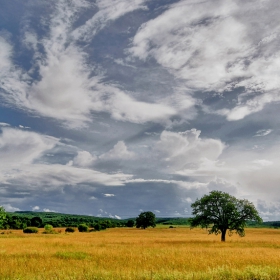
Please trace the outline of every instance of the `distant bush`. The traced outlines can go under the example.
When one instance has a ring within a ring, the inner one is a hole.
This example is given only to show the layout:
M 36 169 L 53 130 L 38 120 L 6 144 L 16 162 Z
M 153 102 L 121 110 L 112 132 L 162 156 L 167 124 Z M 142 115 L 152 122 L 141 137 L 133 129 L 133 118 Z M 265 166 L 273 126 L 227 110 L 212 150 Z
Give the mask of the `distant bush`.
M 52 231 L 53 230 L 53 226 L 49 224 L 46 224 L 44 227 L 45 231 Z
M 100 224 L 98 223 L 94 225 L 94 229 L 97 231 L 100 231 L 102 228 Z
M 89 231 L 89 227 L 85 224 L 80 224 L 78 227 L 79 232 L 88 232 Z
M 73 227 L 67 227 L 65 230 L 65 232 L 71 233 L 75 232 L 75 228 Z
M 56 234 L 59 233 L 54 230 L 52 225 L 48 224 L 47 223 L 44 227 L 45 231 L 42 233 L 47 234 Z
M 27 233 L 38 233 L 38 228 L 36 227 L 28 227 L 22 230 L 24 231 L 22 232 Z

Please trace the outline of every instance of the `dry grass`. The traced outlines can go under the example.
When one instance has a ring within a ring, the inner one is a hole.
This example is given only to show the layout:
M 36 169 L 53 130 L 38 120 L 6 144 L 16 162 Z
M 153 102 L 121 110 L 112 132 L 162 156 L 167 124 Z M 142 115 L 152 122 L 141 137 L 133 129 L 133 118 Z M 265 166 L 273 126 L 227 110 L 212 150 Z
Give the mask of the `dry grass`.
M 165 228 L 159 228 L 143 230 L 135 229 L 116 228 L 100 232 L 49 235 L 39 234 L 24 234 L 20 231 L 13 231 L 9 234 L 0 234 L 0 279 L 134 279 L 280 279 L 280 230 L 272 229 L 246 229 L 246 237 L 242 238 L 235 235 L 227 238 L 227 243 L 222 243 L 219 236 L 208 235 L 206 231 L 198 229 L 178 228 L 173 229 Z

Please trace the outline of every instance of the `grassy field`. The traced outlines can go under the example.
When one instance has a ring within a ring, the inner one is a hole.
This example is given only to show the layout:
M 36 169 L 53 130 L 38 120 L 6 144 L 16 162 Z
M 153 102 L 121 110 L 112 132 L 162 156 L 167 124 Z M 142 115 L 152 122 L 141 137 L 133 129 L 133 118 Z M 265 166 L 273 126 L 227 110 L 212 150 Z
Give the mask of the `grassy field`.
M 280 279 L 280 230 L 274 229 L 246 229 L 246 236 L 242 238 L 235 235 L 228 237 L 225 243 L 220 242 L 220 236 L 208 235 L 205 230 L 183 228 L 159 228 L 142 230 L 133 228 L 117 228 L 99 232 L 64 234 L 63 228 L 61 234 L 24 234 L 20 231 L 3 231 L 0 235 L 0 279 L 133 279 L 276 279 Z

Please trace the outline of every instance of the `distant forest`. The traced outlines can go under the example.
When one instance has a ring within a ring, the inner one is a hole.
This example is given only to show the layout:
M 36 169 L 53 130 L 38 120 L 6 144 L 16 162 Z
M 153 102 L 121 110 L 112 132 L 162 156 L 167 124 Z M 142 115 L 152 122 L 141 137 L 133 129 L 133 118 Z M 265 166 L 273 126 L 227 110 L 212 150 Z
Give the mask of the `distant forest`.
M 65 214 L 58 213 L 52 212 L 44 212 L 22 211 L 18 211 L 11 213 L 7 213 L 7 218 L 3 225 L 4 229 L 23 229 L 30 226 L 40 227 L 44 227 L 46 225 L 51 225 L 56 228 L 61 227 L 77 227 L 81 224 L 85 224 L 90 227 L 94 227 L 97 223 L 101 225 L 103 229 L 107 228 L 131 226 L 131 221 L 135 221 L 136 218 L 122 219 L 121 220 L 112 218 L 99 217 L 83 215 Z M 179 226 L 189 226 L 188 218 L 167 218 L 161 217 L 156 219 L 156 224 L 160 225 Z M 265 222 L 261 225 L 257 225 L 254 223 L 248 223 L 248 227 L 267 227 L 280 228 L 280 221 L 274 221 L 270 222 Z

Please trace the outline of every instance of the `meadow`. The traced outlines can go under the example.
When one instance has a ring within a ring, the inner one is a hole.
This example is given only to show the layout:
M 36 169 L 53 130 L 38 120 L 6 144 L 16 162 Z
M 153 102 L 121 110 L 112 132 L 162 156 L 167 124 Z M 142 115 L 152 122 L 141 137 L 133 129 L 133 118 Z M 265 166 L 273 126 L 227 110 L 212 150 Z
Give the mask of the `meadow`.
M 227 242 L 220 242 L 220 236 L 210 235 L 203 229 L 190 229 L 185 227 L 169 228 L 161 227 L 143 230 L 134 228 L 114 228 L 98 232 L 65 234 L 62 228 L 60 234 L 42 234 L 43 229 L 37 234 L 23 234 L 22 230 L 0 231 L 0 279 L 77 279 L 81 280 L 92 279 L 214 279 L 280 279 L 280 229 L 256 229 L 250 228 L 246 229 L 246 236 L 242 238 L 236 235 L 227 236 Z

